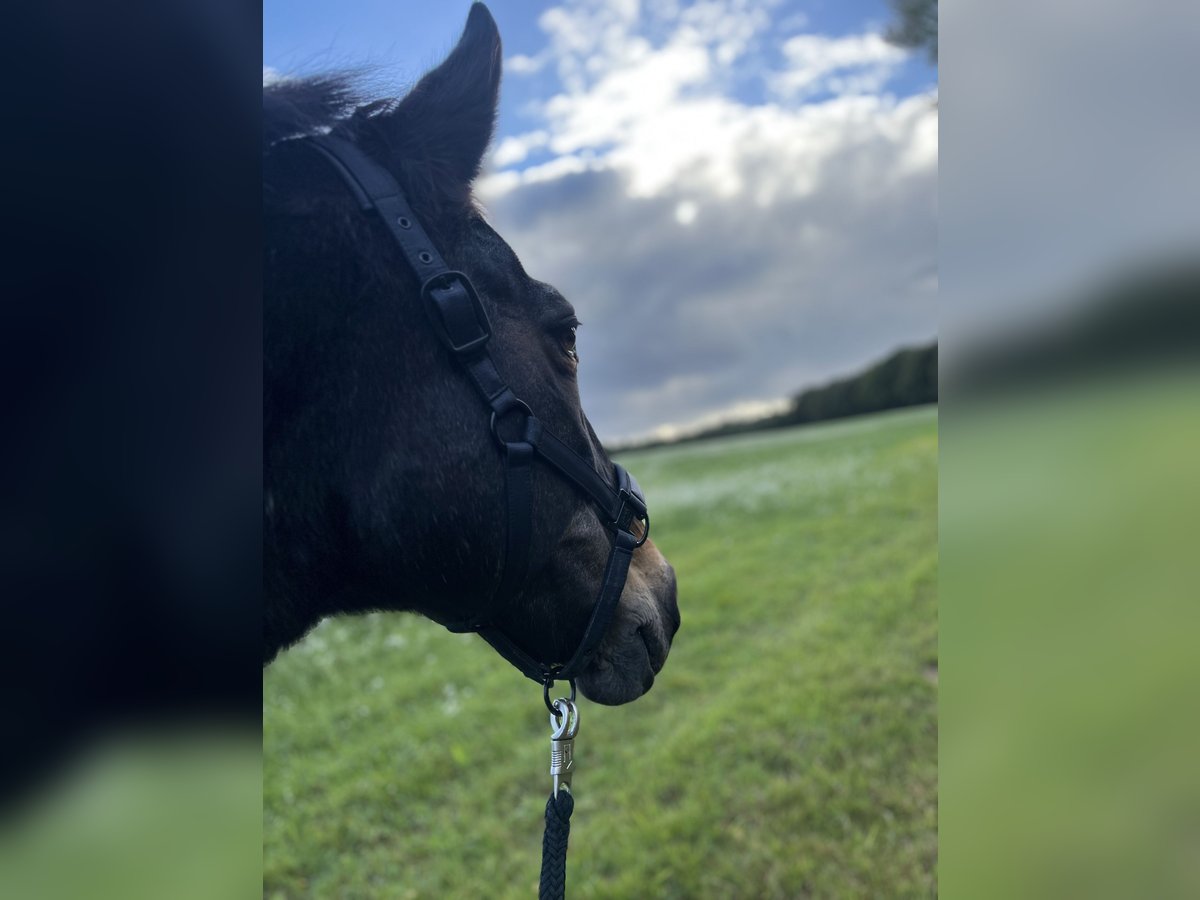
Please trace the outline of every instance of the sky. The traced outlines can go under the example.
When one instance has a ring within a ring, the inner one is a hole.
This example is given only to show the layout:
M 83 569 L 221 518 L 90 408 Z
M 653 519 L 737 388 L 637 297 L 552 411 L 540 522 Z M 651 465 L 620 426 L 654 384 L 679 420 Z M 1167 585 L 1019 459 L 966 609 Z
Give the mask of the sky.
M 698 0 L 569 0 L 561 3 L 489 2 L 505 43 L 504 77 L 497 133 L 477 191 L 495 228 L 509 241 L 531 274 L 558 287 L 579 311 L 582 405 L 605 441 L 672 436 L 697 424 L 770 411 L 801 389 L 853 372 L 896 348 L 932 340 L 937 334 L 937 72 L 922 55 L 895 48 L 880 38 L 892 16 L 884 0 Z M 369 64 L 372 84 L 400 94 L 452 47 L 465 21 L 469 3 L 266 2 L 264 6 L 264 78 Z

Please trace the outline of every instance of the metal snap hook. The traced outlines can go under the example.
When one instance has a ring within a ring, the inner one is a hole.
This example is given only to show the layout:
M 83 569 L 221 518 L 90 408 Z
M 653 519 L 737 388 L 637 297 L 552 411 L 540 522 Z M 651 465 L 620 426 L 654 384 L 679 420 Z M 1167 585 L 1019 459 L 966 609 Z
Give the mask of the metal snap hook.
M 550 773 L 552 777 L 552 795 L 556 796 L 561 789 L 570 792 L 571 779 L 575 771 L 573 751 L 574 740 L 579 730 L 579 712 L 573 701 L 562 698 L 554 700 L 554 709 L 551 714 L 550 721 L 552 730 L 551 741 L 551 758 Z
M 571 701 L 564 698 L 555 699 L 550 723 L 552 730 L 552 740 L 561 741 L 570 740 L 574 738 L 578 732 L 579 724 L 579 714 L 576 705 Z
M 550 690 L 554 683 L 554 679 L 552 675 L 547 675 L 543 683 L 544 691 L 544 701 L 547 708 L 554 717 L 562 714 L 556 709 L 556 703 L 552 703 L 550 699 Z M 571 677 L 568 681 L 570 686 L 570 695 L 569 700 L 573 705 L 577 695 L 575 679 Z

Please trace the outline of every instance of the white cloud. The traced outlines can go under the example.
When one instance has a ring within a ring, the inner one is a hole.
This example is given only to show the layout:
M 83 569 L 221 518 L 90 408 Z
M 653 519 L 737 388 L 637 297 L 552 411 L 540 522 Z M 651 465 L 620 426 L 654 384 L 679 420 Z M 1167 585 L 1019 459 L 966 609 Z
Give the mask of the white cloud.
M 576 175 L 598 167 L 592 158 L 582 155 L 565 155 L 556 157 L 542 164 L 531 166 L 519 171 L 508 170 L 492 174 L 479 180 L 476 185 L 477 192 L 486 202 L 490 198 L 499 198 L 514 188 L 551 181 L 570 175 Z
M 504 61 L 504 71 L 509 74 L 521 75 L 537 73 L 542 70 L 549 58 L 548 54 L 539 54 L 533 57 L 526 55 L 519 54 L 508 58 Z
M 674 215 L 677 222 L 682 225 L 691 225 L 696 219 L 699 212 L 699 208 L 695 202 L 688 200 L 680 202 L 676 205 Z
M 888 43 L 878 34 L 864 34 L 833 38 L 812 34 L 801 34 L 787 40 L 781 48 L 788 63 L 787 68 L 771 76 L 768 82 L 772 92 L 784 99 L 793 99 L 827 91 L 840 95 L 878 92 L 890 77 L 894 69 L 905 57 L 905 52 Z
M 774 0 L 704 0 L 684 8 L 672 0 L 605 4 L 576 1 L 544 12 L 540 22 L 548 40 L 546 65 L 557 71 L 562 90 L 536 106 L 537 129 L 501 140 L 492 158 L 496 170 L 478 186 L 496 224 L 536 276 L 554 283 L 574 301 L 587 325 L 580 333 L 585 407 L 603 438 L 630 437 L 673 423 L 707 420 L 732 408 L 757 409 L 806 385 L 863 364 L 898 344 L 929 338 L 935 331 L 937 116 L 930 96 L 898 100 L 879 93 L 904 55 L 872 33 L 837 38 L 808 34 L 789 37 L 770 27 Z M 757 100 L 742 100 L 747 79 L 757 79 Z M 535 148 L 552 156 L 530 165 L 527 157 Z M 782 65 L 763 73 L 763 62 L 774 58 Z
M 652 439 L 669 441 L 678 439 L 716 426 L 730 423 L 751 421 L 786 411 L 790 407 L 787 398 L 780 398 L 775 400 L 767 401 L 752 400 L 731 404 L 728 408 L 702 416 L 694 420 L 682 423 L 668 423 L 651 430 L 647 436 Z
M 742 165 L 747 156 L 767 157 L 779 153 L 793 177 L 772 177 L 769 164 L 755 188 L 764 205 L 783 187 L 808 190 L 823 156 L 839 151 L 841 140 L 856 141 L 856 117 L 863 106 L 851 98 L 874 97 L 905 55 L 874 33 L 837 38 L 808 34 L 788 38 L 780 48 L 786 67 L 764 76 L 776 102 L 751 106 L 738 101 L 729 89 L 730 76 L 757 42 L 769 38 L 771 0 L 705 0 L 680 11 L 675 5 L 652 4 L 649 18 L 670 26 L 656 47 L 640 31 L 647 17 L 638 18 L 639 3 L 602 4 L 575 2 L 546 11 L 540 19 L 565 90 L 543 102 L 537 110 L 546 127 L 501 141 L 492 158 L 498 168 L 521 165 L 531 149 L 545 147 L 559 156 L 592 151 L 600 161 L 626 173 L 631 194 L 649 197 L 684 179 L 721 196 L 731 196 L 747 188 Z M 819 91 L 832 91 L 842 103 L 801 106 L 793 102 Z M 493 186 L 522 183 L 510 178 L 493 182 Z
M 518 136 L 510 136 L 503 139 L 493 152 L 492 161 L 496 166 L 503 167 L 516 164 L 524 161 L 531 151 L 544 147 L 549 142 L 550 136 L 548 132 L 539 130 Z

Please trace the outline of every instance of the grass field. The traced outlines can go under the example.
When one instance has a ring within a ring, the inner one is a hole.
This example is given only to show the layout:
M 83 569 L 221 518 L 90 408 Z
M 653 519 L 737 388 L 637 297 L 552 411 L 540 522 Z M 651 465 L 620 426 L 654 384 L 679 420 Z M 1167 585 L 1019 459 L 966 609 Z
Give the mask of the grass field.
M 648 493 L 656 542 L 676 567 L 683 624 L 665 669 L 648 696 L 622 708 L 583 703 L 567 883 L 570 897 L 670 898 L 927 897 L 937 893 L 937 414 L 923 408 L 834 423 L 627 454 L 622 458 Z M 459 898 L 536 896 L 548 753 L 548 723 L 539 691 L 476 637 L 456 636 L 411 615 L 375 615 L 326 622 L 264 674 L 264 897 Z

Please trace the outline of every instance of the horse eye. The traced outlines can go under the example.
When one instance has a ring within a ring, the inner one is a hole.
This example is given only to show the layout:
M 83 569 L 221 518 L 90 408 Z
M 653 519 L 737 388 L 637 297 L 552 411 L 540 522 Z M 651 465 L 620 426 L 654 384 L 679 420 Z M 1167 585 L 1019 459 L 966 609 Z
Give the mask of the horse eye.
M 560 330 L 558 337 L 561 346 L 564 352 L 574 360 L 578 361 L 578 357 L 576 349 L 576 335 L 577 325 L 571 325 Z

